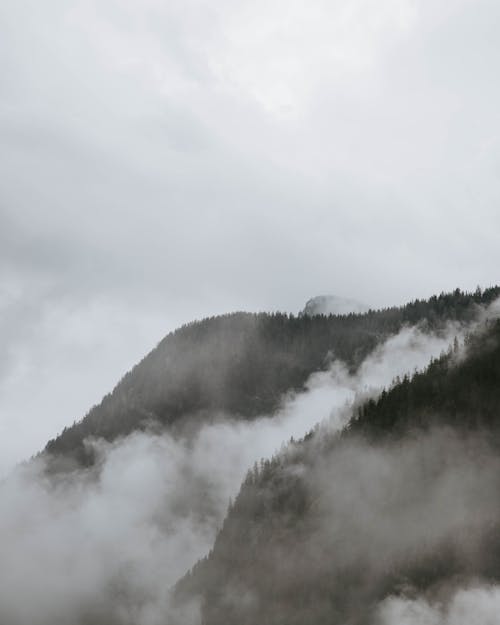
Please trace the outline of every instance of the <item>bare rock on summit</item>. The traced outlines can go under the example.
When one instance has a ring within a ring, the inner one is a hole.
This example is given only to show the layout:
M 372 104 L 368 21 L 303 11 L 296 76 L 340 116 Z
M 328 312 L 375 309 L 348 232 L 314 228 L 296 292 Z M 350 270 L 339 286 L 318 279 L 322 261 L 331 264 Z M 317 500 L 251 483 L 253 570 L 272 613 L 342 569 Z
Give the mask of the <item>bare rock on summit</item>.
M 311 316 L 320 314 L 327 315 L 344 315 L 352 313 L 358 314 L 368 312 L 369 306 L 355 300 L 340 297 L 333 295 L 319 295 L 308 300 L 301 314 Z

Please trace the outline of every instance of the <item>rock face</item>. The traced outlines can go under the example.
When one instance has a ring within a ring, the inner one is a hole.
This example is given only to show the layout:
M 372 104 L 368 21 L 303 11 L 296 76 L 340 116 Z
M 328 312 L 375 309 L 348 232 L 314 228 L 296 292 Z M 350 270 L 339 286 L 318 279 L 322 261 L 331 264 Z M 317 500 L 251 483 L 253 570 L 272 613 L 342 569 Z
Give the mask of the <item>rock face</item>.
M 366 312 L 370 309 L 368 306 L 355 300 L 343 298 L 333 295 L 320 295 L 308 300 L 301 314 L 311 316 L 320 314 L 327 315 L 331 314 L 336 315 L 344 315 L 352 313 L 358 314 Z

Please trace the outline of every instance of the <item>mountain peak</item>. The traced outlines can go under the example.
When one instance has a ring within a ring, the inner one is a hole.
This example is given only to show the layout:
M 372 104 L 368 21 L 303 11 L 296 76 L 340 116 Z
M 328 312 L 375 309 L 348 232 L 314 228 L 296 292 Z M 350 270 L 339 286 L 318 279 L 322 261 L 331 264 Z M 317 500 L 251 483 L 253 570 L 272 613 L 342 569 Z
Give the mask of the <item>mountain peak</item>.
M 301 314 L 311 316 L 320 314 L 327 315 L 331 314 L 336 315 L 344 315 L 352 313 L 357 314 L 363 313 L 369 311 L 369 306 L 356 300 L 341 297 L 334 295 L 319 295 L 308 300 Z

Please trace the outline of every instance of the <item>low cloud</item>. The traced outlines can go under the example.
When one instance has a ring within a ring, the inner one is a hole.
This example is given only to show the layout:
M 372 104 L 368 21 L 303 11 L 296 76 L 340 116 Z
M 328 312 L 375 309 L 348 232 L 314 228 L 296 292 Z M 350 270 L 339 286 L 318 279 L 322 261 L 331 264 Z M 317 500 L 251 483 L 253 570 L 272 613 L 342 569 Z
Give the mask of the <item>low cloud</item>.
M 498 520 L 500 516 L 500 458 L 488 432 L 461 433 L 443 427 L 378 444 L 351 437 L 329 443 L 321 437 L 313 437 L 303 451 L 292 448 L 288 457 L 294 464 L 276 465 L 270 477 L 257 481 L 258 496 L 251 489 L 244 491 L 242 508 L 236 508 L 228 534 L 219 537 L 219 553 L 195 573 L 194 588 L 204 588 L 208 606 L 204 615 L 206 623 L 227 622 L 229 614 L 235 622 L 314 622 L 376 623 L 380 625 L 466 625 L 498 623 L 498 592 L 481 588 L 462 593 L 455 592 L 458 583 L 473 589 L 478 580 L 498 580 Z M 212 579 L 224 582 L 225 594 L 212 585 Z M 245 536 L 245 545 L 238 542 L 239 531 Z M 390 592 L 396 595 L 383 601 Z M 239 601 L 242 596 L 255 599 Z
M 245 474 L 255 461 L 270 456 L 292 437 L 301 437 L 319 421 L 328 419 L 329 428 L 340 428 L 349 416 L 353 400 L 391 383 L 394 376 L 423 366 L 446 347 L 457 329 L 452 327 L 441 337 L 429 335 L 416 328 L 406 328 L 373 352 L 355 375 L 350 375 L 343 363 L 333 361 L 329 371 L 313 374 L 309 379 L 306 392 L 285 397 L 281 411 L 274 417 L 263 417 L 253 422 L 237 422 L 227 418 L 201 428 L 191 440 L 175 440 L 167 434 L 136 433 L 112 444 L 99 440 L 86 442 L 96 450 L 97 462 L 94 468 L 55 477 L 45 474 L 43 457 L 18 469 L 0 485 L 3 512 L 0 517 L 0 539 L 3 579 L 0 585 L 0 621 L 6 625 L 54 625 L 95 621 L 123 625 L 161 625 L 169 611 L 168 590 L 197 560 L 208 552 L 226 512 L 229 499 L 236 494 Z M 182 618 L 183 622 L 196 621 L 197 608 L 194 604 Z
M 458 589 L 445 601 L 439 601 L 430 602 L 424 598 L 410 599 L 402 597 L 390 597 L 379 606 L 377 617 L 377 625 L 497 625 L 499 621 L 500 607 L 500 587 L 493 585 L 478 585 L 470 587 Z

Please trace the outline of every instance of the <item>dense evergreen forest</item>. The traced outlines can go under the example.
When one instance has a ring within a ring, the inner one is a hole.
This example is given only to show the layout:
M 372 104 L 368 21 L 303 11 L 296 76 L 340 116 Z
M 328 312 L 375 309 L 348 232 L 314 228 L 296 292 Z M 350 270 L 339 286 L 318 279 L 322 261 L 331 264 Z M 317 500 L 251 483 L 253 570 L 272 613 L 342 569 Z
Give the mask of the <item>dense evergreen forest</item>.
M 404 618 L 388 620 L 381 616 L 385 604 L 398 597 L 442 608 L 458 590 L 472 584 L 500 584 L 500 321 L 488 305 L 500 297 L 500 287 L 466 293 L 457 290 L 400 307 L 351 315 L 299 315 L 234 313 L 189 324 L 168 335 L 85 418 L 62 432 L 37 458 L 19 468 L 3 485 L 6 514 L 4 552 L 10 570 L 20 561 L 29 563 L 14 588 L 28 589 L 34 606 L 21 604 L 6 584 L 0 620 L 10 625 L 93 624 L 244 625 L 400 625 Z M 458 337 L 446 353 L 428 362 L 454 335 Z M 332 410 L 330 418 L 303 436 L 308 426 Z M 394 371 L 402 373 L 380 394 L 379 379 L 389 382 Z M 423 371 L 402 375 L 424 359 L 428 365 Z M 117 444 L 85 443 L 87 437 L 99 437 Z M 428 623 L 459 625 L 437 617 Z M 388 343 L 402 329 L 414 326 Z M 355 396 L 355 405 L 341 403 Z M 308 381 L 310 374 L 327 371 Z
M 175 596 L 180 605 L 187 599 L 200 601 L 203 625 L 226 623 L 279 625 L 323 625 L 327 623 L 365 624 L 376 622 L 377 607 L 388 595 L 441 598 L 461 584 L 500 581 L 500 355 L 500 321 L 491 321 L 461 346 L 456 343 L 449 353 L 432 362 L 425 371 L 395 382 L 391 388 L 357 409 L 349 425 L 340 433 L 330 433 L 326 425 L 316 429 L 299 442 L 291 442 L 285 450 L 250 471 L 220 531 L 212 551 L 176 587 Z
M 168 427 L 173 431 L 187 428 L 223 415 L 247 419 L 276 411 L 285 392 L 289 390 L 300 390 L 311 373 L 325 368 L 332 357 L 344 360 L 353 370 L 379 342 L 396 333 L 406 324 L 420 324 L 429 330 L 438 331 L 449 321 L 468 322 L 476 316 L 479 306 L 488 304 L 500 295 L 500 287 L 468 293 L 459 290 L 424 300 L 417 300 L 404 306 L 341 316 L 234 313 L 191 323 L 166 336 L 152 352 L 122 378 L 114 390 L 85 416 L 48 443 L 45 450 L 52 457 L 70 457 L 83 464 L 92 463 L 92 457 L 82 443 L 87 436 L 101 437 L 109 441 L 138 429 L 151 426 Z

